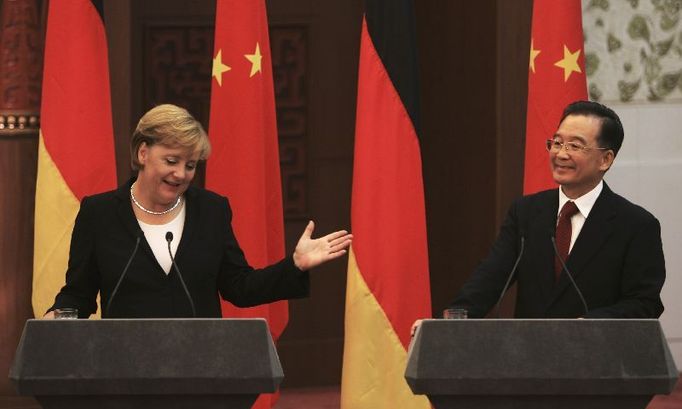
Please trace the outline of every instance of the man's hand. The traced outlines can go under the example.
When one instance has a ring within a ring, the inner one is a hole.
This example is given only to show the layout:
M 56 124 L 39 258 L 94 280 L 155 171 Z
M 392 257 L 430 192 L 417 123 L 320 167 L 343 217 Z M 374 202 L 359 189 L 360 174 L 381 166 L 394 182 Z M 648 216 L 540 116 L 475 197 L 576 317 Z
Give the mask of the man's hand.
M 422 319 L 417 319 L 413 324 L 411 330 L 411 337 L 413 337 L 415 335 L 418 328 L 421 324 L 422 323 Z
M 301 270 L 308 270 L 345 254 L 352 241 L 353 236 L 344 230 L 334 232 L 320 238 L 316 239 L 311 238 L 314 228 L 314 222 L 310 221 L 305 229 L 296 246 L 293 256 L 294 264 Z

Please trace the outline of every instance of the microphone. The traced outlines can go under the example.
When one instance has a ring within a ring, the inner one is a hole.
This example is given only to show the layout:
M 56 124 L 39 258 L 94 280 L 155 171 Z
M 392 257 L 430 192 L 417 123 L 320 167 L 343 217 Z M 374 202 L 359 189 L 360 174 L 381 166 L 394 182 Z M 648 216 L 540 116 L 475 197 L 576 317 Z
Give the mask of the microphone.
M 173 239 L 173 235 L 172 232 L 168 231 L 165 236 L 168 246 L 168 251 L 171 258 L 172 264 L 175 269 L 177 273 L 183 288 L 189 301 L 191 308 L 193 317 L 196 318 L 196 312 L 193 300 L 190 294 L 183 278 L 173 256 L 171 249 L 171 243 Z
M 519 263 L 523 255 L 525 246 L 525 236 L 522 231 L 521 233 L 520 250 L 512 269 L 501 292 L 496 305 L 496 318 L 499 318 L 500 314 L 500 306 L 503 298 L 509 286 L 513 276 L 517 269 Z
M 138 249 L 141 239 L 144 235 L 144 233 L 140 231 L 138 234 L 134 248 L 121 274 L 117 283 L 114 288 L 108 301 L 106 307 L 104 311 L 104 316 L 108 316 L 109 314 L 110 307 L 115 296 L 127 272 Z
M 573 276 L 569 271 L 563 259 L 559 254 L 555 238 L 553 232 L 550 231 L 550 236 L 555 254 L 567 275 L 576 291 L 583 305 L 585 316 L 589 310 L 586 302 L 584 298 L 582 293 L 574 280 Z

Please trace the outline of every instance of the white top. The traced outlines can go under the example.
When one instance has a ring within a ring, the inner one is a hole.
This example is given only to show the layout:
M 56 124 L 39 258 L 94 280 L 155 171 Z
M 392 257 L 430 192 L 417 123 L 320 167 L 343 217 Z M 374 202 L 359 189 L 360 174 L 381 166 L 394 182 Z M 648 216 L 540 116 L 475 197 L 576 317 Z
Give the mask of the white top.
M 571 217 L 571 222 L 572 231 L 569 254 L 593 206 L 600 194 L 603 188 L 603 181 L 600 181 L 592 190 L 576 199 L 574 201 L 579 211 Z M 559 214 L 565 203 L 571 200 L 564 194 L 562 189 L 559 187 L 559 206 L 557 216 L 557 224 L 558 222 Z
M 183 202 L 177 216 L 169 223 L 158 225 L 146 224 L 138 219 L 138 223 L 144 233 L 145 238 L 150 246 L 157 261 L 164 271 L 169 274 L 172 267 L 172 261 L 168 249 L 168 245 L 166 239 L 166 233 L 170 231 L 173 235 L 173 239 L 171 243 L 171 249 L 174 258 L 184 229 L 185 213 L 185 207 Z

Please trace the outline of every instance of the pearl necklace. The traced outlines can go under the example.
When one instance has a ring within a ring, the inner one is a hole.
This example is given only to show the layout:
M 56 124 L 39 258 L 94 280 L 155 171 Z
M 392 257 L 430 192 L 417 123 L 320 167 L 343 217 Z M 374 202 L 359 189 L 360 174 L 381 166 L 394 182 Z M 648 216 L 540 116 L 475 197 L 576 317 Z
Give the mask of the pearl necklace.
M 158 212 L 149 210 L 142 206 L 137 200 L 134 195 L 133 190 L 135 183 L 133 183 L 130 189 L 130 193 L 131 199 L 136 206 L 137 207 L 144 212 L 153 215 L 163 215 L 169 213 L 177 208 L 181 201 L 181 196 L 178 196 L 177 200 L 176 200 L 175 204 L 168 209 L 164 211 Z

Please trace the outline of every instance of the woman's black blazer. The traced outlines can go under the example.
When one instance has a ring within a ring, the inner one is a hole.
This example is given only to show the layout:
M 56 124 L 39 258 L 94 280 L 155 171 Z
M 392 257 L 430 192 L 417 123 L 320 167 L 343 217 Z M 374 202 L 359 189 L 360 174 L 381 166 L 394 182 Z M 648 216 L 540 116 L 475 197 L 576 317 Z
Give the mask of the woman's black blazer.
M 191 307 L 176 271 L 166 274 L 158 263 L 138 224 L 133 212 L 129 194 L 132 179 L 116 190 L 84 198 L 75 222 L 71 242 L 66 284 L 59 293 L 52 308 L 69 307 L 78 308 L 80 317 L 87 317 L 97 310 L 96 298 L 99 291 L 102 306 L 106 306 L 139 238 L 139 246 L 108 310 L 102 312 L 103 317 L 149 318 L 180 317 L 192 317 Z M 309 293 L 309 273 L 297 270 L 291 256 L 263 269 L 254 269 L 249 266 L 233 232 L 231 225 L 232 214 L 227 198 L 203 189 L 191 187 L 186 192 L 186 218 L 182 236 L 175 255 L 175 260 L 194 302 L 197 317 L 221 317 L 221 310 L 219 296 L 242 308 L 284 299 L 304 297 Z

